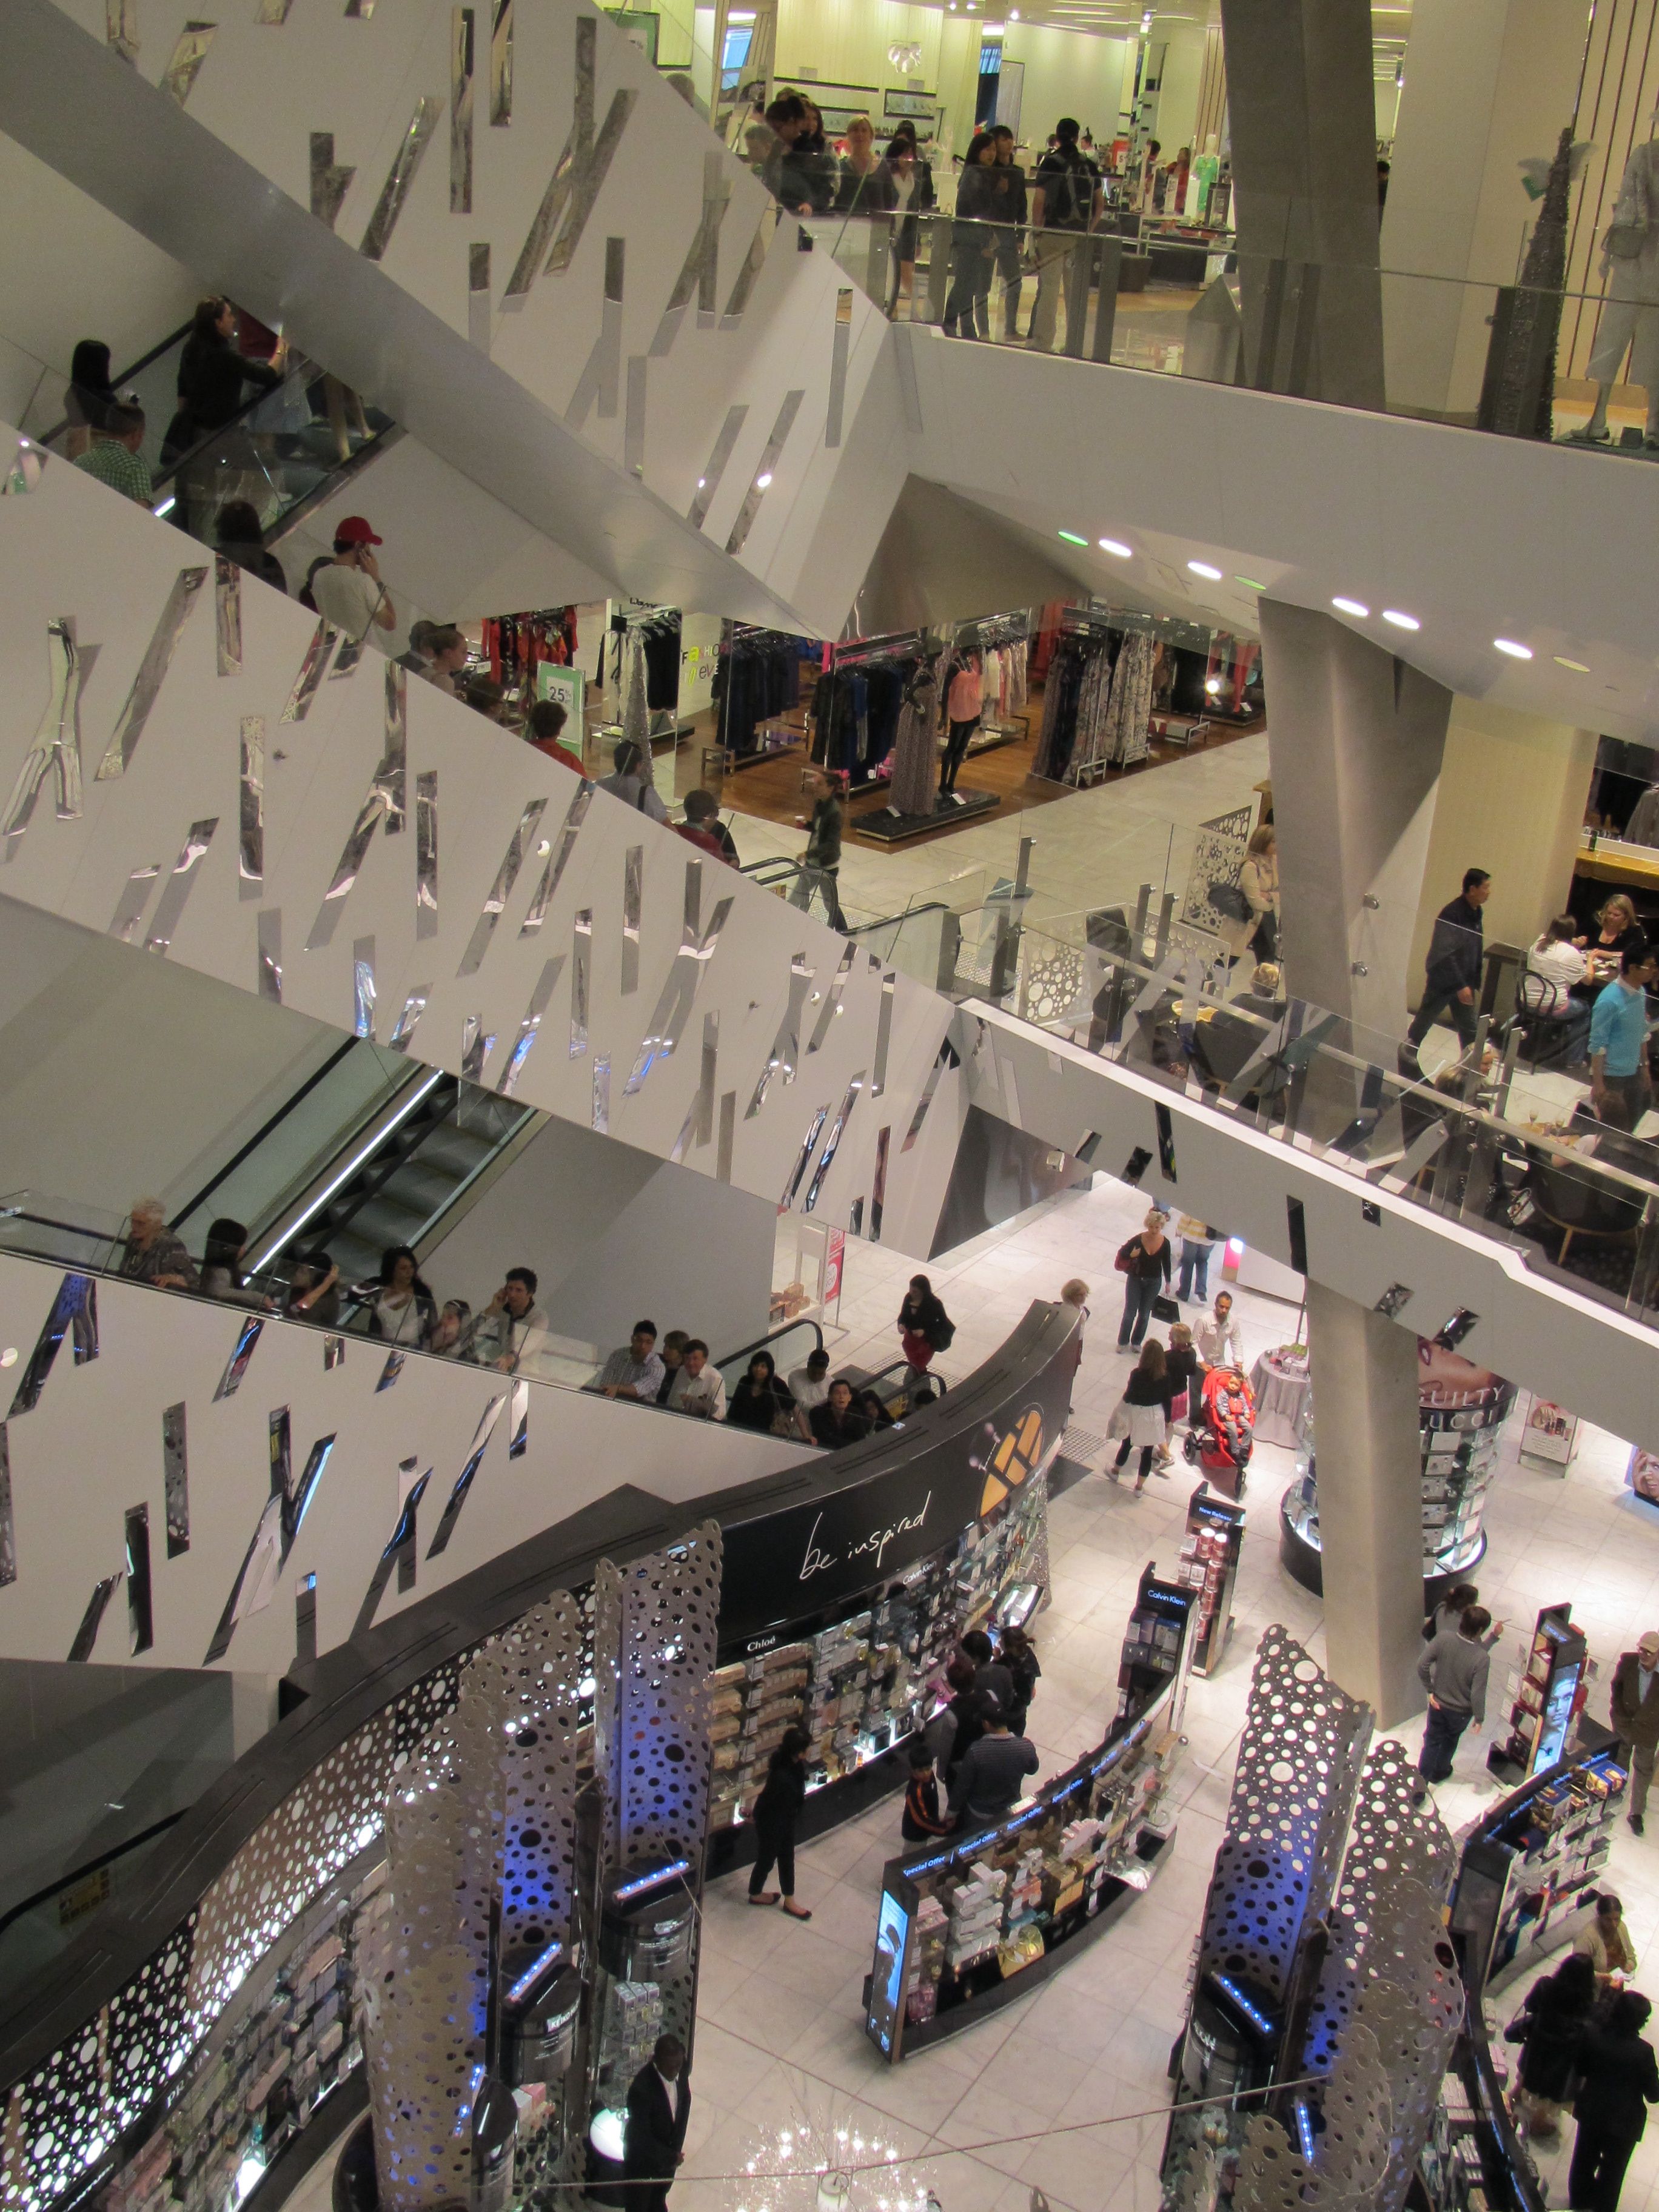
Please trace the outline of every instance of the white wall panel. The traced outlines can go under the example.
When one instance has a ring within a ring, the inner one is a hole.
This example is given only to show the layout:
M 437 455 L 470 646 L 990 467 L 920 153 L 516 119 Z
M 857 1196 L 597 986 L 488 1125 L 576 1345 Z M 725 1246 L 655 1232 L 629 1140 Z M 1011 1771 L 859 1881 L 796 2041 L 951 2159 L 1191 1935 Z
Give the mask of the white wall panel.
M 410 995 L 428 994 L 410 1049 L 416 1059 L 460 1073 L 469 1021 L 495 1042 L 480 1079 L 497 1085 L 549 960 L 563 963 L 514 1096 L 666 1159 L 684 1139 L 684 1164 L 770 1200 L 805 1205 L 842 1102 L 854 1101 L 839 1149 L 812 1201 L 819 1218 L 843 1226 L 868 1195 L 879 1128 L 908 1123 L 950 1018 L 945 1002 L 900 975 L 882 1095 L 875 1093 L 882 971 L 870 957 L 603 793 L 596 793 L 540 929 L 523 926 L 579 790 L 571 774 L 416 679 L 407 685 L 407 826 L 399 836 L 376 827 L 328 943 L 306 949 L 385 745 L 388 663 L 371 647 L 352 673 L 325 678 L 304 720 L 282 720 L 316 626 L 307 612 L 254 581 L 240 581 L 240 671 L 219 674 L 212 571 L 188 617 L 131 765 L 114 781 L 96 775 L 176 580 L 201 549 L 70 466 L 49 461 L 33 493 L 0 501 L 0 792 L 10 793 L 49 706 L 48 625 L 72 615 L 89 673 L 80 697 L 81 811 L 58 820 L 48 783 L 0 877 L 9 896 L 107 933 L 134 873 L 155 867 L 140 934 L 148 937 L 191 824 L 216 822 L 165 957 L 248 992 L 258 991 L 259 916 L 280 916 L 283 1003 L 343 1030 L 355 1024 L 354 947 L 372 938 L 379 1041 L 385 1042 Z M 247 716 L 262 720 L 265 750 L 264 881 L 240 880 L 238 850 L 240 738 Z M 438 909 L 434 935 L 417 933 L 414 811 L 420 775 L 437 775 Z M 526 806 L 544 806 L 477 973 L 465 973 L 469 945 Z M 647 1036 L 656 1034 L 676 966 L 690 999 L 677 1051 L 654 1058 L 631 1097 L 626 1088 Z M 789 1005 L 796 960 L 805 977 L 796 1042 L 756 1113 L 749 1113 Z M 578 914 L 592 916 L 587 1038 L 572 1033 Z M 727 924 L 702 958 L 682 955 L 688 884 L 696 886 L 702 933 L 729 899 Z M 706 1016 L 719 1017 L 714 1093 L 705 1134 L 691 1118 L 702 1080 Z M 632 849 L 643 856 L 637 953 L 625 933 L 624 879 Z M 915 1151 L 891 1164 L 890 1200 L 922 1164 Z M 722 1101 L 729 1097 L 730 1163 L 722 1159 Z M 811 1171 L 795 1176 L 816 1120 Z
M 125 1583 L 111 1596 L 89 1657 L 103 1662 L 201 1667 L 270 1495 L 271 1414 L 286 1407 L 295 1481 L 318 1438 L 334 1437 L 333 1449 L 265 1604 L 244 1613 L 218 1665 L 277 1676 L 295 1659 L 295 1597 L 301 1577 L 315 1573 L 319 1652 L 348 1638 L 399 1514 L 408 1459 L 433 1474 L 417 1509 L 415 1585 L 402 1592 L 393 1573 L 373 1617 L 380 1623 L 624 1483 L 678 1503 L 809 1459 L 811 1447 L 689 1420 L 539 1382 L 529 1382 L 526 1450 L 510 1456 L 514 1407 L 503 1405 L 447 1547 L 434 1559 L 428 1551 L 488 1406 L 513 1388 L 507 1377 L 410 1353 L 388 1388 L 385 1346 L 349 1338 L 343 1363 L 326 1368 L 322 1330 L 269 1320 L 233 1395 L 216 1396 L 245 1318 L 237 1310 L 117 1280 L 97 1280 L 98 1354 L 76 1365 L 65 1340 L 35 1407 L 5 1419 L 16 1579 L 0 1586 L 0 1656 L 64 1660 L 97 1581 L 124 1572 L 126 1510 L 148 1505 L 155 1644 L 145 1653 L 131 1652 Z M 46 1265 L 0 1254 L 0 1346 L 21 1352 L 5 1381 L 14 1389 L 52 1309 L 61 1276 Z M 169 1558 L 162 1446 L 163 1411 L 185 1406 L 190 1548 Z

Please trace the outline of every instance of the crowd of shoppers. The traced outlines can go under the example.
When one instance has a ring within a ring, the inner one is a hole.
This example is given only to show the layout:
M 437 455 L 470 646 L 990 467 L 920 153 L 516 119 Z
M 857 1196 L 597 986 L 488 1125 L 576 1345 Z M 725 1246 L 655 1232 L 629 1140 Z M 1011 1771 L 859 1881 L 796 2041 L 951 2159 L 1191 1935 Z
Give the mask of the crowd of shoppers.
M 1141 1495 L 1152 1474 L 1165 1474 L 1174 1459 L 1167 1441 L 1175 1425 L 1186 1419 L 1197 1430 L 1202 1426 L 1204 1385 L 1213 1372 L 1231 1377 L 1247 1397 L 1241 1340 L 1231 1292 L 1221 1291 L 1194 1327 L 1180 1321 L 1170 1326 L 1168 1344 L 1156 1336 L 1146 1336 L 1109 1430 L 1120 1446 L 1107 1474 L 1115 1483 L 1134 1450 L 1140 1452 L 1133 1494 Z M 1149 1215 L 1147 1228 L 1123 1249 L 1144 1244 L 1153 1236 L 1153 1215 Z

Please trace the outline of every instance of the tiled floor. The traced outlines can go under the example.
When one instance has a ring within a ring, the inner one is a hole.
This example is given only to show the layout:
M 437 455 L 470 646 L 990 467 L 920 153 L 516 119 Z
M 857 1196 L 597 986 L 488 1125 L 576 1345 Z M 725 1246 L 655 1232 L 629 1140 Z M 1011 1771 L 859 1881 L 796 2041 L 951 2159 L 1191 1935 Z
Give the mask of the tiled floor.
M 797 2116 L 853 2119 L 894 2146 L 951 2212 L 1027 2212 L 1033 2185 L 1069 2212 L 1154 2212 L 1168 2097 L 1167 2057 L 1184 2016 L 1188 1968 L 1227 1802 L 1254 1647 L 1263 1626 L 1280 1621 L 1322 1658 L 1321 1607 L 1281 1571 L 1277 1554 L 1277 1504 L 1292 1471 L 1291 1454 L 1262 1444 L 1253 1462 L 1235 1636 L 1222 1672 L 1190 1687 L 1186 1750 L 1174 1784 L 1181 1817 L 1170 1865 L 1121 1924 L 1029 1999 L 892 2069 L 861 2036 L 860 1994 L 870 1962 L 881 1868 L 899 1846 L 893 1802 L 799 1852 L 797 1894 L 814 1914 L 805 1926 L 746 1905 L 741 1875 L 709 1889 L 689 2155 L 673 2212 L 775 2212 L 811 2197 L 741 2179 L 747 2161 L 765 2165 L 775 2131 Z M 1483 1596 L 1511 1628 L 1493 1663 L 1493 1711 L 1524 1628 L 1542 1603 L 1571 1597 L 1606 1680 L 1617 1653 L 1659 1616 L 1659 1515 L 1623 1488 L 1624 1446 L 1588 1428 L 1566 1475 L 1520 1464 L 1511 1446 L 1490 1499 Z M 1036 1625 L 1044 1674 L 1030 1723 L 1048 1774 L 1100 1738 L 1133 1589 L 1147 1559 L 1173 1565 L 1193 1480 L 1185 1467 L 1139 1499 L 1093 1473 L 1053 1504 L 1054 1603 Z M 1073 1424 L 1102 1435 L 1128 1367 L 1115 1352 L 1116 1291 L 1111 1255 L 1145 1211 L 1137 1194 L 1103 1177 L 963 1248 L 931 1273 L 959 1328 L 945 1372 L 964 1373 L 1000 1341 L 1033 1297 L 1052 1297 L 1073 1273 L 1096 1285 Z M 892 1322 L 910 1264 L 862 1245 L 851 1249 L 835 1360 L 878 1364 L 897 1342 Z M 1640 1844 L 1620 1824 L 1612 1863 L 1639 1952 L 1659 1941 L 1659 1830 Z M 1238 1298 L 1248 1358 L 1292 1334 L 1296 1309 L 1244 1291 Z M 1488 1801 L 1484 1737 L 1463 1750 L 1459 1768 L 1481 1778 L 1446 1784 L 1439 1800 L 1455 1826 Z M 1638 2154 L 1624 2199 L 1626 2212 L 1659 2212 L 1659 2135 Z M 1503 2018 L 1521 2002 L 1519 1984 L 1499 2000 Z

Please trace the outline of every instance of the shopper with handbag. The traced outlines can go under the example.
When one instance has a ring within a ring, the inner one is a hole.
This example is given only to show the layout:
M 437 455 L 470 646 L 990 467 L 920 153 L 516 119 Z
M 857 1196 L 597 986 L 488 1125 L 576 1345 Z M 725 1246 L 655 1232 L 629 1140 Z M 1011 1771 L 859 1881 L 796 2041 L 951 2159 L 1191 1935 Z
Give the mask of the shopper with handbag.
M 1589 2025 L 1597 1992 L 1595 1971 L 1588 1958 L 1574 1953 L 1552 1975 L 1534 1984 L 1520 2011 L 1505 2030 L 1505 2040 L 1521 2045 L 1515 2102 L 1516 2113 L 1534 2141 L 1557 2141 L 1561 2107 L 1571 2100 L 1583 2038 Z
M 1139 1363 L 1127 1379 L 1123 1397 L 1113 1416 L 1109 1433 L 1121 1437 L 1115 1460 L 1107 1472 L 1115 1484 L 1133 1448 L 1139 1447 L 1140 1456 L 1133 1494 L 1141 1495 L 1165 1437 L 1165 1357 L 1164 1345 L 1154 1337 L 1144 1344 Z
M 925 1379 L 935 1352 L 948 1350 L 954 1338 L 954 1326 L 927 1276 L 921 1274 L 912 1277 L 896 1322 L 908 1370 L 906 1378 L 907 1394 Z
M 1278 959 L 1280 895 L 1275 833 L 1271 824 L 1263 824 L 1251 836 L 1234 890 L 1234 897 L 1217 909 L 1221 913 L 1221 935 L 1235 960 L 1252 952 L 1259 962 Z M 1217 886 L 1212 886 L 1210 904 L 1217 906 Z
M 1171 1277 L 1170 1246 L 1164 1232 L 1170 1216 L 1156 1206 L 1147 1212 L 1142 1231 L 1125 1243 L 1115 1256 L 1115 1270 L 1126 1277 L 1125 1303 L 1117 1348 L 1125 1351 L 1140 1346 L 1160 1291 L 1167 1294 Z
M 1572 2212 L 1615 2212 L 1628 2161 L 1645 2130 L 1646 2105 L 1659 2103 L 1659 2070 L 1653 2047 L 1640 2036 L 1652 2010 L 1647 1996 L 1626 1990 L 1613 1999 L 1604 2027 L 1584 2033 L 1578 2053 L 1582 2077 L 1574 2102 L 1577 2130 L 1569 2175 L 1568 2201 Z

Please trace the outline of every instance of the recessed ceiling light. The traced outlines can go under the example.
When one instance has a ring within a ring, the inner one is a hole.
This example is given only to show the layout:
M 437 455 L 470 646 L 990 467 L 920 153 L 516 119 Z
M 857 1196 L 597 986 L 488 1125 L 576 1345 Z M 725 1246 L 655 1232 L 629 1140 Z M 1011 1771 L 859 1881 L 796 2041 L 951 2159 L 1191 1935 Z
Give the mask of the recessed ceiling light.
M 1133 550 L 1129 545 L 1111 538 L 1102 538 L 1097 542 L 1101 550 L 1115 557 L 1125 559 L 1133 558 Z
M 1494 649 L 1512 659 L 1528 661 L 1534 658 L 1532 648 L 1517 641 L 1504 638 L 1498 638 L 1493 641 Z
M 1586 673 L 1591 672 L 1589 665 L 1562 656 L 1557 655 L 1553 657 L 1556 665 L 1573 672 Z
M 1349 598 L 1338 596 L 1333 598 L 1331 604 L 1337 611 L 1358 619 L 1369 619 L 1370 611 L 1366 605 Z
M 1057 534 L 1062 540 L 1076 545 L 1086 547 L 1089 542 L 1085 538 L 1073 532 L 1062 528 L 1058 531 Z
M 1256 580 L 1240 574 L 1235 574 L 1234 580 L 1249 589 L 1255 592 L 1264 592 L 1268 588 L 1267 585 Z
M 1410 631 L 1417 631 L 1422 627 L 1418 618 L 1400 611 L 1385 609 L 1382 617 L 1384 620 L 1395 627 Z
M 757 489 L 763 490 L 769 488 L 773 480 L 773 477 L 771 471 L 765 471 L 757 476 L 755 481 Z
M 1221 580 L 1223 572 L 1211 564 L 1194 559 L 1188 561 L 1186 564 L 1189 571 L 1208 580 Z

